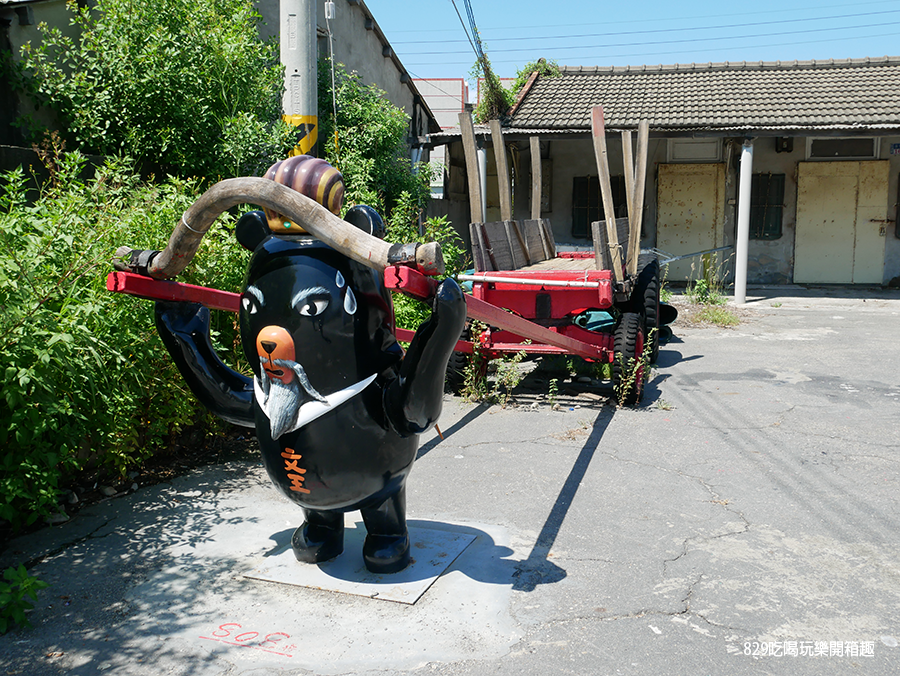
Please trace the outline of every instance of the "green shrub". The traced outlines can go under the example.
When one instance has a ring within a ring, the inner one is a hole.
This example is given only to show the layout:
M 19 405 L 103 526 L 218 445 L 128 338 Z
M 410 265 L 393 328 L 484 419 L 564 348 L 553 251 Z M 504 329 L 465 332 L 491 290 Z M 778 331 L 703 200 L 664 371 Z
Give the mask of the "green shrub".
M 49 586 L 47 583 L 29 575 L 24 565 L 17 568 L 11 567 L 4 571 L 3 577 L 5 581 L 0 581 L 0 634 L 5 633 L 15 625 L 31 626 L 25 611 L 33 609 L 33 605 L 28 599 L 36 601 L 38 591 Z
M 511 90 L 516 97 L 527 82 L 533 72 L 538 72 L 541 77 L 551 78 L 560 76 L 561 72 L 560 68 L 555 60 L 546 60 L 543 57 L 528 63 L 517 71 L 516 78 L 512 86 Z
M 447 276 L 452 277 L 469 267 L 469 259 L 464 243 L 445 216 L 427 219 L 424 225 L 424 234 L 419 234 L 417 224 L 418 210 L 416 210 L 414 219 L 404 220 L 411 214 L 408 196 L 401 196 L 400 205 L 393 213 L 394 217 L 388 228 L 386 239 L 391 242 L 402 243 L 414 242 L 423 243 L 436 241 L 440 243 Z M 425 303 L 397 293 L 393 295 L 396 326 L 414 330 L 430 316 L 431 308 Z
M 102 155 L 130 155 L 140 162 L 158 164 L 181 175 L 213 178 L 244 173 L 255 174 L 283 156 L 293 144 L 287 126 L 280 120 L 283 73 L 276 43 L 260 41 L 257 26 L 259 16 L 249 0 L 146 0 L 137 4 L 128 0 L 97 0 L 89 6 L 69 0 L 68 7 L 81 34 L 76 40 L 63 35 L 59 29 L 40 24 L 41 44 L 24 46 L 20 85 L 23 91 L 56 112 L 69 148 Z M 27 124 L 39 132 L 33 121 Z
M 0 204 L 0 447 L 4 449 L 0 465 L 0 518 L 18 527 L 56 511 L 57 493 L 66 480 L 88 462 L 122 473 L 166 444 L 171 434 L 204 414 L 191 396 L 156 334 L 151 302 L 106 291 L 105 280 L 113 250 L 124 243 L 137 248 L 162 248 L 184 210 L 197 198 L 197 182 L 173 179 L 158 185 L 141 184 L 128 162 L 110 160 L 88 181 L 79 178 L 86 161 L 79 153 L 60 154 L 50 165 L 53 178 L 33 205 L 26 200 L 24 171 L 17 169 L 4 175 Z M 245 253 L 222 227 L 213 228 L 184 280 L 238 291 L 245 266 Z M 234 319 L 226 313 L 214 313 L 214 331 L 224 355 L 233 354 L 236 331 Z
M 424 162 L 414 166 L 407 155 L 409 151 L 406 140 L 409 130 L 409 117 L 403 109 L 392 104 L 385 96 L 385 92 L 372 85 L 365 85 L 356 72 L 348 72 L 342 64 L 334 64 L 334 85 L 332 89 L 332 61 L 326 58 L 319 61 L 318 86 L 319 114 L 319 155 L 341 171 L 346 184 L 345 208 L 359 203 L 369 205 L 385 217 L 387 224 L 403 193 L 417 215 L 429 195 L 430 168 Z M 337 118 L 333 112 L 332 97 L 334 91 L 337 98 Z

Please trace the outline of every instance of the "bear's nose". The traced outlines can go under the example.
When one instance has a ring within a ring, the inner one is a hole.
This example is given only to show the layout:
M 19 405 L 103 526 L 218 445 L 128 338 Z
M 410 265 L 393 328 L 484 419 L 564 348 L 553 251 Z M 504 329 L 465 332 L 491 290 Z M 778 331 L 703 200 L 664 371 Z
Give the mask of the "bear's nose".
M 255 346 L 259 357 L 267 361 L 280 360 L 294 361 L 296 358 L 293 339 L 288 330 L 283 327 L 273 325 L 264 327 L 257 335 Z

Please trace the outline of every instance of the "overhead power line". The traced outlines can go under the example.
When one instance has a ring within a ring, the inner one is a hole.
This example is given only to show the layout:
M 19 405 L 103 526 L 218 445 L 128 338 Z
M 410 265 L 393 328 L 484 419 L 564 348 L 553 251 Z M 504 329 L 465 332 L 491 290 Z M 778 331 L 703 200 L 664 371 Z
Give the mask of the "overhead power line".
M 646 52 L 644 51 L 627 53 L 617 52 L 613 54 L 601 55 L 594 53 L 581 56 L 573 56 L 567 57 L 579 66 L 582 62 L 604 58 L 619 58 L 659 56 L 668 56 L 678 54 L 686 54 L 685 50 L 670 50 L 666 51 Z M 831 37 L 813 40 L 767 43 L 755 43 L 752 48 L 765 49 L 776 47 L 817 44 L 859 39 L 858 35 L 857 36 Z M 439 62 L 414 62 L 421 66 L 441 65 L 446 66 L 466 66 L 469 62 L 448 62 L 444 60 Z M 701 54 L 705 52 L 715 52 L 719 53 L 728 48 L 716 47 L 691 49 L 690 54 Z M 729 61 L 736 62 L 745 61 L 752 62 L 772 59 L 755 59 L 741 56 L 733 58 L 722 58 L 721 61 Z M 896 31 L 886 33 L 866 34 L 866 38 L 892 37 L 896 35 Z M 499 59 L 495 63 L 510 64 L 520 63 L 522 59 Z M 736 48 L 745 49 L 747 46 L 736 46 Z
M 829 9 L 868 6 L 873 5 L 896 4 L 896 0 L 874 0 L 867 2 L 857 2 L 850 4 L 844 3 L 828 5 L 817 5 L 802 7 L 792 7 L 781 9 L 771 9 L 752 11 L 741 11 L 721 14 L 683 15 L 664 17 L 653 17 L 653 20 L 664 22 L 683 21 L 693 22 L 708 19 L 743 17 L 748 16 L 781 14 L 805 11 L 820 11 Z M 588 23 L 547 24 L 515 25 L 505 24 L 501 26 L 484 27 L 492 33 L 503 31 L 519 31 L 523 30 L 572 27 L 604 26 L 630 24 L 643 24 L 647 23 L 647 17 L 642 18 Z M 422 28 L 400 29 L 390 31 L 392 35 L 404 33 L 414 33 L 421 34 Z M 429 28 L 429 33 L 439 33 L 456 32 L 453 28 Z
M 733 41 L 740 39 L 763 38 L 767 37 L 810 34 L 869 28 L 877 28 L 895 25 L 900 25 L 900 21 L 894 22 L 883 22 L 850 26 L 844 26 L 824 28 L 736 35 L 732 34 L 717 37 L 699 38 L 691 38 L 676 40 L 658 41 L 654 44 L 662 45 L 667 44 L 692 44 L 725 40 Z M 541 46 L 540 50 L 542 54 L 591 48 L 595 45 L 583 45 L 555 46 Z M 404 53 L 404 58 L 408 56 L 444 55 L 461 54 L 466 52 L 441 50 L 443 51 L 413 52 Z M 504 53 L 521 52 L 534 53 L 537 49 L 532 45 L 528 47 L 491 50 L 495 53 Z M 607 43 L 601 46 L 605 48 L 612 48 L 645 45 L 645 42 L 621 42 L 619 43 Z
M 451 4 L 452 3 L 469 43 L 476 55 L 476 58 L 478 55 L 478 51 L 475 46 L 462 17 L 456 4 L 455 0 L 451 0 Z
M 491 38 L 491 43 L 540 39 L 545 40 L 614 37 L 626 35 L 641 35 L 667 33 L 682 33 L 773 25 L 783 25 L 789 23 L 805 23 L 815 21 L 821 21 L 864 17 L 900 13 L 900 9 L 874 12 L 790 19 L 756 22 L 746 22 L 708 26 L 699 26 L 683 28 L 669 28 L 614 32 L 558 35 L 541 35 L 522 37 Z M 436 40 L 394 41 L 393 45 L 418 44 L 459 44 L 465 41 L 455 40 Z

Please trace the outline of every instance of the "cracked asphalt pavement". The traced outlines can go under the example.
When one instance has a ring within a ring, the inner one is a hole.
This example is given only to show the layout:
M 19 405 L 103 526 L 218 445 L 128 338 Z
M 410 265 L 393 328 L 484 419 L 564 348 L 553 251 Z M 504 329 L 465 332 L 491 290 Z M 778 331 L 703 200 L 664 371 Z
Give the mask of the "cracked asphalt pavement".
M 900 406 L 900 295 L 897 291 L 782 288 L 752 291 L 740 325 L 732 329 L 675 324 L 674 338 L 663 347 L 642 407 L 617 410 L 600 394 L 560 388 L 558 411 L 525 380 L 513 408 L 483 407 L 448 396 L 440 425 L 445 439 L 426 434 L 409 484 L 408 509 L 411 525 L 476 537 L 415 605 L 244 578 L 244 573 L 286 543 L 301 514 L 272 488 L 261 466 L 250 462 L 215 466 L 90 507 L 66 523 L 14 540 L 3 553 L 0 566 L 29 560 L 33 573 L 50 583 L 30 616 L 34 629 L 18 629 L 0 637 L 0 673 L 7 674 L 409 674 L 684 674 L 886 675 L 900 673 L 900 434 L 897 423 Z

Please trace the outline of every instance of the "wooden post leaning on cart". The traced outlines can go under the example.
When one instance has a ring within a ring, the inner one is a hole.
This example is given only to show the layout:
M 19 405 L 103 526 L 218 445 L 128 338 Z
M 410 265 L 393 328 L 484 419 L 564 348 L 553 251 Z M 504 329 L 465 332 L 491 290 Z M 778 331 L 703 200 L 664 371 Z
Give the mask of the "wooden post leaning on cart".
M 640 235 L 642 220 L 648 149 L 649 125 L 647 121 L 640 121 L 638 129 L 638 137 L 636 155 L 636 166 L 633 167 L 631 158 L 625 160 L 626 189 L 628 194 L 629 234 L 628 257 L 626 268 L 628 274 L 633 275 L 637 274 L 638 259 L 640 250 Z M 629 176 L 633 172 L 634 177 L 631 190 L 627 185 Z M 628 144 L 630 152 L 631 133 L 623 131 L 623 142 L 626 132 L 628 137 Z
M 539 220 L 541 216 L 541 207 L 542 195 L 541 191 L 542 177 L 542 173 L 540 147 L 540 138 L 533 135 L 530 139 L 531 166 L 532 176 L 531 207 L 531 220 Z
M 517 222 L 513 220 L 511 189 L 507 154 L 499 119 L 492 119 L 489 123 L 497 173 L 498 188 L 500 203 L 500 217 L 506 231 L 506 235 L 513 257 L 513 264 L 516 269 L 524 265 L 530 265 L 532 262 L 526 240 Z
M 621 248 L 618 238 L 610 178 L 604 119 L 602 106 L 597 105 L 592 108 L 591 121 L 594 151 L 597 164 L 609 246 L 609 252 L 614 279 L 618 284 L 624 281 L 623 263 L 621 253 Z M 592 234 L 594 243 L 597 265 L 601 265 L 602 255 L 600 248 L 602 239 L 599 232 L 594 231 L 598 226 L 592 225 Z
M 542 186 L 542 164 L 540 146 L 540 140 L 538 136 L 533 136 L 529 139 L 531 158 L 532 184 L 531 197 L 531 220 L 539 224 L 539 230 L 543 244 L 543 255 L 545 260 L 556 256 L 555 246 L 550 228 L 549 223 L 541 220 Z
M 506 150 L 502 137 L 501 127 L 498 119 L 494 119 L 489 122 L 497 172 L 501 217 L 501 221 L 512 221 L 512 204 L 508 165 Z
M 633 153 L 632 142 L 632 134 L 630 130 L 621 130 L 624 167 L 624 175 L 626 194 L 627 213 L 629 217 L 629 225 L 630 225 L 634 207 L 633 201 L 634 197 L 634 186 L 635 182 Z M 628 260 L 631 261 L 631 250 L 629 247 Z M 629 238 L 629 245 L 631 240 Z M 626 269 L 628 268 L 626 263 Z
M 458 116 L 466 163 L 467 180 L 470 205 L 470 222 L 475 223 L 485 222 L 481 206 L 481 192 L 484 188 L 480 183 L 474 127 L 470 112 L 461 112 Z
M 462 111 L 458 116 L 465 157 L 468 193 L 470 206 L 470 236 L 475 266 L 480 271 L 496 269 L 495 265 L 488 257 L 490 251 L 483 239 L 481 229 L 476 225 L 484 222 L 485 216 L 482 212 L 481 192 L 484 188 L 480 183 L 474 128 L 471 113 Z

